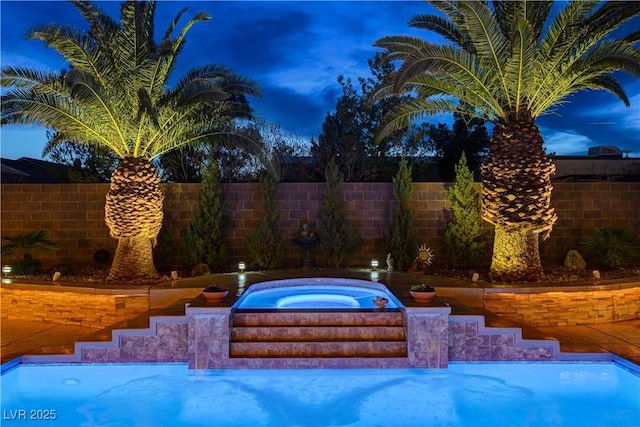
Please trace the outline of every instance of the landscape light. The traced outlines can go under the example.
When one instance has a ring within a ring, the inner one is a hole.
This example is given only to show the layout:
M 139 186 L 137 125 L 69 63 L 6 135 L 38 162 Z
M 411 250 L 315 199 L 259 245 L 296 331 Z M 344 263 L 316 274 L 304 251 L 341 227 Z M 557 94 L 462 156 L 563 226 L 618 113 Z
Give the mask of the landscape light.
M 12 272 L 12 267 L 9 265 L 6 265 L 2 266 L 2 273 L 4 277 L 8 277 Z
M 245 271 L 246 267 L 245 263 L 244 262 L 240 262 L 238 265 L 238 268 L 241 273 Z
M 377 270 L 379 265 L 378 262 L 378 260 L 374 259 L 372 260 L 371 261 L 371 267 L 373 270 Z

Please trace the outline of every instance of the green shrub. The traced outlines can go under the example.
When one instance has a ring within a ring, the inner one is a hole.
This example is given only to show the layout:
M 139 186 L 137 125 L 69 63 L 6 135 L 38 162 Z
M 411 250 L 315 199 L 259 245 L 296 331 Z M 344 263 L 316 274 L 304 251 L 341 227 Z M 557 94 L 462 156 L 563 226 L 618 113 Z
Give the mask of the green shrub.
M 254 261 L 261 268 L 273 269 L 281 266 L 283 257 L 284 247 L 284 241 L 280 225 L 280 216 L 278 204 L 278 183 L 274 177 L 270 174 L 265 174 L 261 181 L 261 205 L 263 217 L 256 231 L 250 235 L 247 241 L 247 245 Z
M 632 229 L 624 226 L 619 228 L 602 229 L 596 228 L 591 238 L 586 242 L 588 254 L 591 256 L 595 264 L 599 267 L 614 269 L 620 268 L 638 253 L 637 248 L 633 246 L 636 241 L 636 236 Z
M 41 261 L 33 255 L 48 253 L 58 249 L 58 245 L 47 238 L 46 232 L 42 230 L 34 230 L 30 232 L 4 237 L 2 238 L 10 243 L 1 246 L 1 252 L 3 257 L 14 257 L 14 261 L 10 263 L 15 275 L 32 275 L 38 272 L 41 267 Z
M 477 266 L 484 256 L 485 242 L 480 240 L 481 236 L 480 228 L 481 224 L 480 195 L 473 187 L 473 173 L 467 166 L 466 154 L 463 152 L 458 163 L 455 168 L 455 179 L 453 185 L 448 189 L 447 197 L 453 217 L 445 232 L 445 243 L 450 266 L 457 268 L 469 268 Z
M 320 241 L 326 256 L 330 264 L 335 268 L 339 268 L 346 256 L 351 255 L 355 252 L 357 245 L 355 226 L 353 222 L 346 217 L 341 199 L 339 188 L 343 181 L 343 177 L 339 170 L 335 161 L 331 160 L 325 172 L 325 186 L 324 197 L 320 215 Z
M 411 174 L 411 169 L 404 157 L 400 163 L 398 171 L 392 180 L 393 184 L 393 194 L 397 203 L 397 209 L 392 213 L 390 226 L 385 230 L 385 240 L 387 252 L 391 253 L 394 262 L 394 266 L 397 270 L 404 271 L 408 269 L 412 264 L 415 258 L 418 248 L 418 242 L 417 231 L 413 214 L 410 204 L 412 195 L 414 190 Z
M 227 221 L 221 196 L 221 191 L 219 183 L 220 175 L 216 160 L 211 158 L 202 173 L 201 193 L 186 232 L 185 239 L 187 258 L 191 265 L 206 263 L 212 271 L 221 271 L 227 262 L 228 253 L 224 239 L 224 232 Z

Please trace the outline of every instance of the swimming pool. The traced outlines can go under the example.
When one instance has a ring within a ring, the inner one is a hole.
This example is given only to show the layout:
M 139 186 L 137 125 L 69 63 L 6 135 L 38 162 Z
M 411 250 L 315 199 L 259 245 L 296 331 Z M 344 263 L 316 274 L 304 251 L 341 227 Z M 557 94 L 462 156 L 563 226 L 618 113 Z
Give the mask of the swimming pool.
M 563 426 L 602 426 L 633 427 L 640 423 L 640 377 L 613 363 L 452 363 L 448 370 L 365 369 L 351 370 L 224 370 L 192 375 L 184 364 L 97 365 L 21 365 L 1 376 L 3 425 L 20 425 L 40 419 L 35 425 L 84 426 L 324 426 Z
M 252 285 L 239 299 L 233 307 L 239 309 L 377 309 L 373 302 L 377 297 L 389 299 L 386 308 L 391 309 L 403 306 L 391 292 L 382 284 L 363 280 L 339 278 L 300 278 L 263 282 Z

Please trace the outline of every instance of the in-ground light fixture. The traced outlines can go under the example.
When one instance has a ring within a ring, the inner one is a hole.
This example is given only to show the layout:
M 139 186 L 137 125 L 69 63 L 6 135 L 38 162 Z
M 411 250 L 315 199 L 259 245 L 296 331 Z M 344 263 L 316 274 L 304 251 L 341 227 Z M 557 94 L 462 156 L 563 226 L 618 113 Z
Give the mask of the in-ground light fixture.
M 3 265 L 1 270 L 2 272 L 2 283 L 11 283 L 11 279 L 10 278 L 12 271 L 12 267 L 9 265 Z
M 5 265 L 3 266 L 2 267 L 2 274 L 3 278 L 7 278 L 11 275 L 12 271 L 12 267 L 9 265 Z

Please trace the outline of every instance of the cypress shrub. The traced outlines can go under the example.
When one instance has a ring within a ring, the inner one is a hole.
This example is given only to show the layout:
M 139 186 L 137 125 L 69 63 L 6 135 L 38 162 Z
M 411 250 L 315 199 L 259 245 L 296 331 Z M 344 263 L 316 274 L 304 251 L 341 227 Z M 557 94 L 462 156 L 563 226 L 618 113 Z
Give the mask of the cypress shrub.
M 284 249 L 284 240 L 280 226 L 280 215 L 278 203 L 278 181 L 270 174 L 265 174 L 261 180 L 261 205 L 263 217 L 256 231 L 251 234 L 247 241 L 247 245 L 253 260 L 260 268 L 273 269 L 281 266 Z
M 203 262 L 209 266 L 210 271 L 221 271 L 227 263 L 228 252 L 224 239 L 224 231 L 226 227 L 227 221 L 224 211 L 224 205 L 221 195 L 219 168 L 215 159 L 211 157 L 202 172 L 201 193 L 187 229 L 185 239 L 188 261 L 193 265 Z
M 325 172 L 325 188 L 323 202 L 320 214 L 320 240 L 326 257 L 330 265 L 335 268 L 339 268 L 345 258 L 355 252 L 357 245 L 356 232 L 354 223 L 346 217 L 339 188 L 343 181 L 343 177 L 339 170 L 337 165 L 333 159 L 329 163 Z
M 397 270 L 404 271 L 408 269 L 412 264 L 416 256 L 418 248 L 418 242 L 417 231 L 413 214 L 410 204 L 413 191 L 412 172 L 407 161 L 404 157 L 399 164 L 399 168 L 396 174 L 392 179 L 393 187 L 393 194 L 397 204 L 397 209 L 392 213 L 390 226 L 385 229 L 385 239 L 387 251 L 390 252 L 394 261 L 394 266 Z
M 480 194 L 473 187 L 473 172 L 468 168 L 466 156 L 463 152 L 458 163 L 455 168 L 455 181 L 448 191 L 447 197 L 452 213 L 452 219 L 449 223 L 445 232 L 445 244 L 447 249 L 449 264 L 455 268 L 471 268 L 478 265 L 484 255 L 485 242 L 481 241 L 480 222 L 481 217 L 480 204 Z

